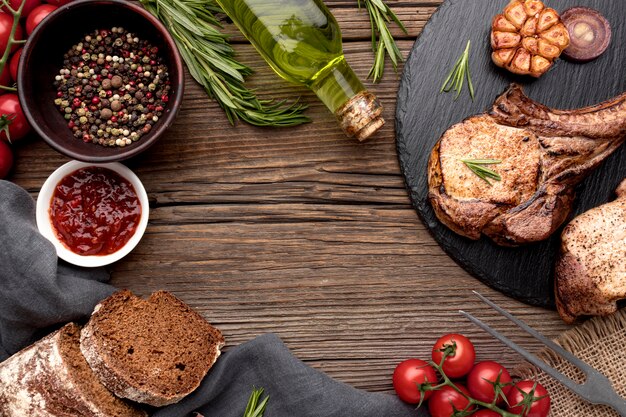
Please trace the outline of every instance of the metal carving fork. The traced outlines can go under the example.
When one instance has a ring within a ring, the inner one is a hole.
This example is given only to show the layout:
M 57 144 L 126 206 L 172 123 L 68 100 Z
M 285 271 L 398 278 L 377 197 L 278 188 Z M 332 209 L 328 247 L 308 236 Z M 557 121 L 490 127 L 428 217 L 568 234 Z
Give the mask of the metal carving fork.
M 622 417 L 626 417 L 626 400 L 615 392 L 609 379 L 604 375 L 555 343 L 539 333 L 479 293 L 475 291 L 473 292 L 485 303 L 538 340 L 582 371 L 586 377 L 585 383 L 578 384 L 551 367 L 541 360 L 467 312 L 460 310 L 459 313 L 503 343 L 518 353 L 528 361 L 539 368 L 585 400 L 593 404 L 607 405 L 617 411 Z

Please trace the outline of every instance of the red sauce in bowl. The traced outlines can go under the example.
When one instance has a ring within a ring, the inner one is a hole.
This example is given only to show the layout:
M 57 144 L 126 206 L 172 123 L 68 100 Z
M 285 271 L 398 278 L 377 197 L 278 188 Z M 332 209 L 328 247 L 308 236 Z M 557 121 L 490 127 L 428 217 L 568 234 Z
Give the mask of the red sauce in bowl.
M 141 217 L 141 204 L 132 184 L 111 169 L 93 166 L 80 169 L 63 178 L 56 187 L 52 197 L 49 212 L 52 225 L 57 237 L 69 250 L 80 255 L 109 255 L 121 249 L 135 233 Z

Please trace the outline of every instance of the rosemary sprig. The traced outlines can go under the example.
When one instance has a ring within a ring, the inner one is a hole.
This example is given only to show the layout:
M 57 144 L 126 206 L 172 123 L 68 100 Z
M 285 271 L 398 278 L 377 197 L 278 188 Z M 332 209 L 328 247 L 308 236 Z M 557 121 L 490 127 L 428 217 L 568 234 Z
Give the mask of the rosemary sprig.
M 492 185 L 489 179 L 497 181 L 502 181 L 501 175 L 485 166 L 488 165 L 500 164 L 503 161 L 494 159 L 465 159 L 461 160 L 471 171 L 491 186 Z
M 269 396 L 266 396 L 259 404 L 259 401 L 263 395 L 264 389 L 262 388 L 257 389 L 253 387 L 253 391 L 250 397 L 245 411 L 242 417 L 262 417 L 269 399 Z
M 375 54 L 375 60 L 367 78 L 372 78 L 375 83 L 380 81 L 384 73 L 385 57 L 386 52 L 392 61 L 393 68 L 397 71 L 398 62 L 403 62 L 403 57 L 394 39 L 389 30 L 388 24 L 392 21 L 396 23 L 406 35 L 408 32 L 402 22 L 383 0 L 363 0 L 369 15 L 371 27 L 371 32 L 372 48 Z M 358 7 L 361 8 L 361 0 L 358 0 Z
M 202 86 L 210 97 L 215 99 L 225 112 L 232 125 L 239 119 L 256 126 L 294 126 L 311 121 L 303 113 L 307 106 L 299 103 L 287 104 L 283 101 L 265 100 L 258 99 L 255 92 L 245 86 L 244 78 L 252 73 L 251 69 L 234 58 L 234 50 L 228 41 L 228 36 L 221 32 L 222 27 L 215 14 L 222 11 L 212 0 L 140 0 L 142 6 L 164 23 L 173 37 L 192 77 Z
M 440 93 L 453 91 L 458 92 L 454 100 L 458 99 L 462 91 L 464 84 L 464 80 L 467 79 L 471 98 L 473 101 L 475 96 L 469 64 L 469 59 L 471 47 L 471 40 L 468 40 L 466 48 L 455 64 L 452 70 L 441 87 Z

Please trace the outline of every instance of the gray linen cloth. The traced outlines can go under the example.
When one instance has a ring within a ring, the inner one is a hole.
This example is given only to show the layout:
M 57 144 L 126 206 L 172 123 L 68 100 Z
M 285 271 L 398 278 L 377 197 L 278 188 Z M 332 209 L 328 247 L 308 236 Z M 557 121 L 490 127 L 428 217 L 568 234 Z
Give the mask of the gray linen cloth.
M 55 247 L 39 233 L 35 221 L 35 203 L 26 191 L 9 182 L 0 180 L 0 361 L 45 335 L 50 327 L 81 319 L 89 315 L 96 303 L 114 292 L 115 288 L 105 283 L 109 278 L 109 274 L 103 269 L 81 269 L 58 263 Z
M 392 395 L 365 392 L 334 380 L 322 373 L 309 367 L 294 357 L 276 335 L 268 334 L 231 349 L 220 357 L 198 389 L 177 404 L 153 411 L 153 417 L 189 417 L 196 411 L 207 417 L 241 417 L 253 387 L 263 387 L 270 398 L 265 417 L 412 417 L 428 415 L 425 411 L 416 412 L 413 407 L 404 404 Z M 35 205 L 28 193 L 12 183 L 0 180 L 0 293 L 0 361 L 40 338 L 54 328 L 71 321 L 85 320 L 98 302 L 117 290 L 108 284 L 109 275 L 104 269 L 82 269 L 59 263 L 53 245 L 40 235 L 35 224 Z

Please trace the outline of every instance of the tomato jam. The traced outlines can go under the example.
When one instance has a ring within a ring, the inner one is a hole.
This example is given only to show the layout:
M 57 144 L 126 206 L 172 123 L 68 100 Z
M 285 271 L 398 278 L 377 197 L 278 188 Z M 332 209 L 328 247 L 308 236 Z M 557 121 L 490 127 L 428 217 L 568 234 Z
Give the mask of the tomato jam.
M 80 169 L 64 177 L 55 188 L 49 211 L 51 221 L 57 237 L 69 250 L 80 255 L 109 255 L 121 249 L 135 233 L 141 217 L 141 204 L 132 184 L 110 169 L 95 166 Z

